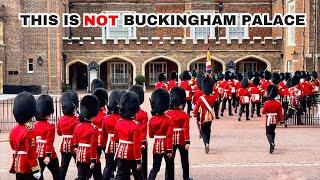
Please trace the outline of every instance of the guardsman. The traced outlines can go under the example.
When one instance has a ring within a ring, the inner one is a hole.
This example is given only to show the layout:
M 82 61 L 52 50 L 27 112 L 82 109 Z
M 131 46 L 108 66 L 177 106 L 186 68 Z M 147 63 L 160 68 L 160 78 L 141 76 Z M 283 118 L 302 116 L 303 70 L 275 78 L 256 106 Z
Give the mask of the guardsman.
M 264 80 L 261 81 L 261 86 L 263 95 L 262 99 L 262 103 L 263 103 L 268 99 L 267 88 L 271 83 L 271 72 L 267 71 L 265 71 L 264 74 Z
M 290 106 L 288 114 L 288 117 L 292 117 L 296 112 L 298 126 L 299 125 L 302 125 L 301 115 L 302 115 L 304 111 L 301 106 L 300 101 L 301 103 L 300 98 L 302 97 L 303 91 L 299 88 L 300 76 L 298 75 L 294 75 L 291 80 L 290 86 L 289 90 L 290 98 L 289 104 Z
M 191 105 L 192 97 L 192 88 L 190 83 L 189 82 L 191 79 L 191 73 L 188 71 L 184 71 L 182 74 L 182 81 L 180 83 L 179 87 L 183 88 L 185 90 L 186 94 L 187 113 L 190 117 L 190 113 L 192 109 L 192 103 Z M 183 109 L 185 107 L 184 105 Z
M 239 97 L 240 109 L 239 114 L 238 121 L 241 121 L 241 117 L 243 112 L 245 111 L 246 113 L 246 120 L 250 120 L 249 115 L 249 109 L 250 97 L 250 93 L 248 91 L 249 80 L 247 78 L 243 78 L 241 82 L 241 87 L 238 91 L 237 94 Z
M 306 95 L 306 104 L 309 110 L 311 109 L 313 100 L 313 92 L 314 88 L 311 81 L 312 79 L 310 74 L 308 72 L 306 75 L 305 81 L 303 86 L 305 97 Z
M 9 172 L 15 174 L 17 180 L 27 180 L 40 179 L 41 176 L 39 163 L 37 158 L 36 145 L 35 139 L 36 137 L 32 129 L 30 128 L 29 123 L 36 114 L 36 103 L 35 99 L 31 93 L 27 92 L 21 92 L 15 97 L 14 101 L 13 110 L 13 114 L 15 119 L 18 124 L 11 131 L 9 136 L 10 146 L 13 151 L 13 161 Z
M 170 180 L 174 180 L 174 161 L 172 153 L 173 149 L 173 128 L 172 121 L 169 117 L 165 115 L 165 111 L 167 111 L 169 107 L 170 103 L 169 93 L 162 89 L 158 89 L 153 92 L 150 99 L 152 117 L 149 123 L 149 137 L 154 138 L 153 151 L 153 166 L 149 174 L 148 180 L 155 180 L 156 176 L 160 169 L 162 159 L 164 158 L 166 165 L 166 178 L 164 179 Z
M 260 79 L 258 77 L 254 77 L 252 81 L 252 84 L 253 86 L 249 88 L 250 97 L 251 101 L 251 117 L 253 117 L 255 111 L 256 111 L 257 117 L 261 117 L 260 113 L 262 97 L 262 90 L 260 86 Z
M 119 104 L 121 96 L 126 92 L 123 90 L 115 90 L 113 91 L 112 91 L 109 97 L 108 106 L 107 105 L 109 114 L 104 118 L 102 128 L 102 136 L 104 137 L 106 144 L 105 154 L 106 156 L 106 167 L 104 168 L 103 175 L 103 179 L 105 180 L 109 180 L 113 178 L 114 178 L 114 174 L 116 170 L 117 165 L 115 159 L 115 154 L 117 145 L 113 139 L 117 122 L 121 119 L 119 108 Z
M 104 88 L 104 84 L 101 79 L 94 79 L 93 81 L 92 79 L 91 86 L 91 91 L 92 93 L 95 89 L 100 88 Z
M 197 78 L 197 74 L 196 70 L 192 70 L 191 73 L 191 80 L 189 82 L 190 86 L 191 84 L 192 92 L 192 96 L 194 94 L 196 85 L 197 85 L 197 81 L 196 76 Z
M 254 73 L 251 71 L 249 71 L 245 74 L 247 74 L 248 83 L 248 87 L 251 87 L 252 85 L 252 80 L 254 77 Z
M 236 76 L 235 89 L 237 93 L 238 91 L 241 87 L 241 82 L 243 78 L 243 75 L 241 73 L 237 73 Z M 240 97 L 236 96 L 236 100 L 235 104 L 236 103 L 234 112 L 237 113 L 237 109 L 239 105 L 239 98 Z
M 167 86 L 168 91 L 170 91 L 173 87 L 177 87 L 178 86 L 177 77 L 177 72 L 173 71 L 172 71 L 170 75 L 170 81 L 168 81 Z
M 202 138 L 205 146 L 205 151 L 207 155 L 209 152 L 209 148 L 211 131 L 211 127 L 212 121 L 214 118 L 214 112 L 213 108 L 214 104 L 217 100 L 217 96 L 212 95 L 212 92 L 214 84 L 213 79 L 207 77 L 202 80 L 202 89 L 204 93 L 197 101 L 193 114 L 197 114 L 201 111 L 200 120 L 200 125 Z
M 88 179 L 89 171 L 93 170 L 97 162 L 98 154 L 98 130 L 92 122 L 97 115 L 99 111 L 99 102 L 96 96 L 90 95 L 86 95 L 81 99 L 80 106 L 80 113 L 79 118 L 80 122 L 75 128 L 73 135 L 73 143 L 75 148 L 77 163 L 78 174 L 77 175 L 77 179 L 84 180 Z
M 205 75 L 203 71 L 200 71 L 197 76 L 197 84 L 193 98 L 193 104 L 195 105 L 198 99 L 203 95 L 204 95 L 203 91 L 202 90 L 202 81 L 205 77 Z M 201 136 L 200 121 L 200 112 L 196 113 L 198 114 L 194 114 L 192 115 L 196 116 L 196 121 L 199 132 L 199 138 L 203 137 Z
M 60 168 L 61 172 L 61 179 L 64 180 L 69 166 L 70 161 L 72 157 L 76 160 L 76 155 L 74 151 L 74 147 L 72 142 L 73 134 L 75 128 L 79 123 L 80 122 L 77 116 L 76 117 L 77 111 L 77 109 L 79 105 L 79 101 L 78 94 L 74 91 L 67 91 L 62 94 L 61 99 L 61 103 L 63 115 L 59 120 L 57 126 L 57 134 L 62 137 L 62 141 L 60 146 L 61 158 L 61 164 Z
M 36 105 L 37 109 L 36 118 L 37 122 L 35 123 L 33 131 L 36 137 L 36 141 L 38 158 L 41 170 L 41 179 L 43 179 L 43 172 L 47 166 L 50 171 L 54 180 L 60 180 L 61 178 L 60 169 L 58 160 L 57 155 L 55 151 L 53 146 L 55 137 L 55 128 L 54 124 L 49 123 L 50 116 L 54 113 L 54 109 L 53 100 L 51 96 L 47 95 L 42 95 L 37 98 Z
M 232 100 L 231 94 L 232 96 L 231 90 L 232 84 L 231 77 L 231 73 L 230 71 L 226 71 L 224 79 L 226 79 L 220 83 L 220 88 L 222 95 L 222 103 L 221 112 L 220 116 L 223 116 L 224 110 L 226 109 L 226 105 L 228 101 L 228 106 L 229 116 L 232 116 L 232 107 L 231 98 Z
M 262 109 L 262 114 L 266 114 L 266 134 L 268 141 L 270 145 L 270 149 L 269 150 L 270 154 L 274 152 L 275 144 L 275 131 L 276 127 L 279 122 L 283 122 L 283 115 L 281 102 L 275 99 L 278 95 L 278 89 L 276 85 L 270 85 L 267 89 L 269 98 L 270 99 L 266 101 Z
M 319 88 L 320 84 L 318 77 L 318 73 L 316 71 L 312 71 L 311 73 L 312 79 L 312 84 L 314 87 L 313 93 L 314 92 L 315 93 L 319 92 Z
M 100 158 L 103 150 L 104 152 L 105 148 L 105 139 L 102 133 L 102 127 L 103 121 L 106 115 L 107 115 L 107 111 L 106 106 L 108 102 L 108 94 L 106 90 L 102 88 L 96 88 L 92 93 L 92 95 L 96 96 L 99 102 L 99 109 L 98 114 L 94 117 L 92 122 L 96 127 L 98 130 L 98 145 L 97 150 L 98 156 L 96 164 L 94 168 L 95 169 L 90 170 L 89 175 L 89 179 L 93 174 L 94 178 L 95 179 L 102 179 L 101 165 Z
M 160 73 L 158 79 L 159 80 L 155 85 L 155 89 L 157 89 L 161 88 L 167 90 L 167 86 L 166 82 L 167 78 L 165 73 Z
M 148 156 L 148 149 L 147 136 L 148 120 L 148 116 L 147 112 L 140 108 L 144 101 L 144 91 L 142 87 L 143 86 L 135 85 L 131 87 L 130 90 L 138 95 L 140 104 L 139 110 L 136 116 L 135 120 L 140 124 L 142 132 L 142 148 L 141 146 L 142 154 L 142 170 L 143 178 L 146 179 L 147 179 L 148 175 L 148 166 L 147 168 L 148 162 L 147 158 Z
M 141 160 L 142 132 L 141 131 L 140 123 L 135 120 L 137 112 L 138 114 L 140 104 L 138 94 L 129 91 L 122 95 L 119 103 L 120 107 L 120 112 L 121 118 L 118 122 L 115 128 L 114 140 L 118 145 L 116 150 L 115 157 L 117 161 L 117 170 L 116 179 L 130 179 L 130 175 L 132 171 L 135 180 L 143 180 L 141 170 L 142 167 Z
M 167 111 L 166 115 L 170 117 L 173 123 L 173 157 L 175 157 L 175 152 L 176 154 L 177 149 L 179 149 L 181 160 L 182 167 L 183 171 L 183 179 L 185 180 L 189 180 L 189 156 L 190 138 L 190 134 L 189 123 L 190 119 L 188 114 L 183 111 L 183 107 L 186 102 L 186 94 L 185 90 L 180 87 L 174 87 L 170 92 L 170 105 L 171 109 Z

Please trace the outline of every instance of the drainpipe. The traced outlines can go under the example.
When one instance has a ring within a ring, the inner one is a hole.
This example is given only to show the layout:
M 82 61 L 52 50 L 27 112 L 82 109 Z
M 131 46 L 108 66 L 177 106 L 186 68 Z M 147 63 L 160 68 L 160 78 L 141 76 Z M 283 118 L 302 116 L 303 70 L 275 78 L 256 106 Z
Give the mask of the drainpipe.
M 306 66 L 305 51 L 305 35 L 306 27 L 304 27 L 303 30 L 303 42 L 302 46 L 303 44 L 302 51 L 302 55 L 303 57 L 302 56 L 303 64 L 303 70 L 307 71 L 306 70 Z M 305 4 L 305 0 L 303 0 L 303 13 L 306 13 Z
M 285 29 L 286 28 L 282 27 L 282 51 L 283 55 L 282 57 L 281 66 L 283 69 L 284 71 L 286 68 L 283 63 L 284 63 L 284 59 L 285 60 L 284 58 L 286 56 L 284 56 L 285 54 L 284 49 L 285 43 L 285 39 L 284 35 Z M 284 0 L 281 1 L 282 5 L 282 13 L 284 16 L 285 12 Z M 287 70 L 288 72 L 288 69 Z

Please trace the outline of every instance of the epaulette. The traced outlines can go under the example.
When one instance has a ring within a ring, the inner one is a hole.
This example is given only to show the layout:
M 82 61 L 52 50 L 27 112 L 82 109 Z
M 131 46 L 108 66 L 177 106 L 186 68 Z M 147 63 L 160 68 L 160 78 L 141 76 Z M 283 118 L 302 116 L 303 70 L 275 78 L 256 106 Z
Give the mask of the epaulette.
M 32 130 L 32 127 L 30 125 L 26 124 L 23 125 L 29 130 Z
M 134 120 L 133 121 L 136 125 L 140 125 L 140 123 L 138 121 Z

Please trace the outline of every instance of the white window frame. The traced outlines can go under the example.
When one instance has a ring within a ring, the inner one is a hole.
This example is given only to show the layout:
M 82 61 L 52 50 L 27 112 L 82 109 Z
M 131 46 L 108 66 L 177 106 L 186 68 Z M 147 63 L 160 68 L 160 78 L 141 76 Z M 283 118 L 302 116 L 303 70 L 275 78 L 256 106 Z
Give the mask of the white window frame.
M 27 72 L 30 74 L 34 73 L 34 60 L 32 59 L 28 59 L 27 64 Z M 30 70 L 30 65 L 32 65 L 32 70 Z M 33 62 L 30 62 L 31 61 Z
M 159 75 L 161 73 L 163 73 L 167 74 L 167 71 L 168 67 L 167 62 L 150 62 L 149 65 L 149 85 L 153 85 L 158 81 Z M 158 74 L 156 74 L 154 73 L 154 69 L 155 65 L 162 65 L 162 70 L 164 70 L 164 72 L 161 72 Z M 151 67 L 153 70 L 153 71 L 151 71 Z
M 124 85 L 129 83 L 129 64 L 126 62 L 110 62 L 110 76 L 111 84 L 116 85 Z M 116 71 L 116 67 L 117 65 L 121 65 L 124 70 L 122 71 L 124 72 L 119 74 L 123 74 L 124 80 L 123 82 L 116 82 L 116 73 L 117 75 Z
M 294 46 L 296 45 L 295 38 L 295 27 L 293 26 L 289 26 L 291 27 L 287 27 L 287 45 L 290 46 Z M 290 14 L 295 13 L 295 2 L 294 0 L 290 0 L 288 1 L 287 2 L 287 11 L 288 15 L 290 12 Z
M 258 68 L 257 64 L 258 66 L 257 62 L 243 61 L 245 62 L 240 62 L 240 68 L 242 68 L 241 71 L 243 74 L 247 74 L 245 73 L 249 71 L 256 72 Z M 250 70 L 246 71 L 245 70 L 245 65 L 247 64 L 251 64 L 251 68 L 252 67 Z M 255 70 L 254 68 L 255 66 Z
M 288 60 L 287 63 L 287 72 L 293 73 L 292 72 L 292 60 Z
M 199 70 L 205 71 L 206 62 L 195 62 L 193 63 L 191 68 L 193 68 L 190 70 L 194 70 L 193 69 L 197 71 L 201 71 Z M 199 66 L 204 66 L 204 68 L 203 69 L 199 69 Z
M 209 38 L 215 38 L 215 27 L 207 27 L 195 26 L 191 26 L 190 29 L 190 37 L 194 39 L 206 39 L 209 37 L 196 37 L 196 28 L 210 28 L 210 31 Z M 216 13 L 213 11 L 209 11 L 205 10 L 203 11 L 198 10 L 194 11 L 190 11 L 190 13 Z
M 128 29 L 128 35 L 127 37 L 123 36 L 112 36 L 110 30 L 110 28 L 117 28 L 124 23 L 121 23 L 122 14 L 126 13 L 127 14 L 134 14 L 137 12 L 133 11 L 105 11 L 101 13 L 118 13 L 120 16 L 119 20 L 117 20 L 117 27 L 110 27 L 110 25 L 108 22 L 107 27 L 102 27 L 102 37 L 106 39 L 124 39 L 122 38 L 129 39 L 135 39 L 137 38 L 136 31 L 136 26 L 128 27 L 124 27 L 122 28 Z
M 229 40 L 232 39 L 241 39 L 248 38 L 249 36 L 249 27 L 247 26 L 241 26 L 241 21 L 239 22 L 237 21 L 241 20 L 240 14 L 237 14 L 237 18 L 236 20 L 237 26 L 235 27 L 226 27 L 226 36 Z M 232 28 L 244 28 L 243 36 L 241 37 L 235 36 L 231 37 L 230 34 L 230 29 Z

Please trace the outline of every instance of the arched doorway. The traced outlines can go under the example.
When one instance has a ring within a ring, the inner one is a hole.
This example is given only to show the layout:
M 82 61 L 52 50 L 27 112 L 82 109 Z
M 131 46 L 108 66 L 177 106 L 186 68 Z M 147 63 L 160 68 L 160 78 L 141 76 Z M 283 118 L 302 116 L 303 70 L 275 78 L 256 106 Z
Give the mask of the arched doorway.
M 100 79 L 104 82 L 106 89 L 124 88 L 128 88 L 134 84 L 135 72 L 135 66 L 133 62 L 125 58 L 119 57 L 112 57 L 105 59 L 100 62 Z
M 176 61 L 170 58 L 164 57 L 155 57 L 144 62 L 144 63 L 142 66 L 142 71 L 144 74 L 147 80 L 146 85 L 147 88 L 153 88 L 155 83 L 158 82 L 158 78 L 160 73 L 166 73 L 169 81 L 171 72 L 175 71 L 179 73 L 181 72 L 180 65 Z
M 189 62 L 188 66 L 189 70 L 195 70 L 199 71 L 200 70 L 205 71 L 206 63 L 207 60 L 206 57 L 200 57 L 202 58 L 198 58 L 193 60 Z M 217 72 L 224 71 L 224 64 L 223 66 L 222 62 L 212 58 L 211 61 L 212 66 L 214 71 L 214 73 L 219 73 Z
M 78 62 L 80 61 L 68 65 L 69 75 L 69 76 L 68 80 L 70 85 L 73 90 L 87 90 L 88 82 L 88 76 L 87 65 L 82 62 Z
M 243 58 L 242 58 L 235 61 L 236 65 L 236 71 L 246 74 L 248 71 L 257 72 L 266 70 L 270 70 L 271 65 L 270 64 L 267 60 L 260 57 L 254 56 L 248 56 Z

